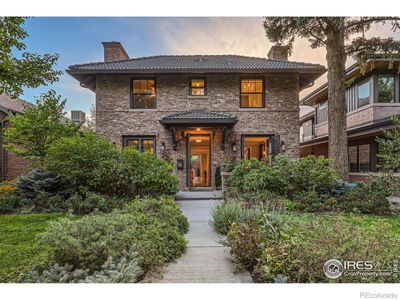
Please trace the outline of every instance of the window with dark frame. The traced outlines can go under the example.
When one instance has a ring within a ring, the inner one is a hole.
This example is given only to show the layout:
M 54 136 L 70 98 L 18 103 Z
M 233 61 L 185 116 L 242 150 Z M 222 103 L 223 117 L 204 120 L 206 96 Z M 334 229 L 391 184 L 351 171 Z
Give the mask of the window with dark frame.
M 153 109 L 157 108 L 156 96 L 156 92 L 155 79 L 133 79 L 132 86 L 132 99 L 131 108 L 136 109 Z
M 349 171 L 352 172 L 370 172 L 371 170 L 370 148 L 370 144 L 362 144 L 358 145 L 353 145 L 348 147 L 349 167 Z
M 252 136 L 251 135 L 247 136 L 242 136 L 242 151 L 243 159 L 248 160 L 252 158 L 256 158 L 258 160 L 262 161 L 269 160 L 270 154 L 270 136 L 265 135 L 256 135 Z
M 130 136 L 128 137 L 124 137 L 123 140 L 123 146 L 126 147 L 133 147 L 138 150 L 138 151 L 143 152 L 149 151 L 152 155 L 156 153 L 156 137 L 154 136 Z
M 265 106 L 264 101 L 264 94 L 263 79 L 241 79 L 240 104 L 240 108 L 262 108 Z
M 190 82 L 190 96 L 203 96 L 207 95 L 206 80 L 203 78 L 197 79 L 191 79 Z

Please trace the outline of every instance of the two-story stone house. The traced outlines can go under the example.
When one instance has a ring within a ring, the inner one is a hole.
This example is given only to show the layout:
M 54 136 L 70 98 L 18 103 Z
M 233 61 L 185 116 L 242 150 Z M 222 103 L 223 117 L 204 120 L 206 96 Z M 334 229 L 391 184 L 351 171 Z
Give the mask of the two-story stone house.
M 363 73 L 357 63 L 346 69 L 346 80 L 348 84 L 346 91 L 348 145 L 350 176 L 353 180 L 363 180 L 368 172 L 376 172 L 379 168 L 379 161 L 378 156 L 379 146 L 375 138 L 383 134 L 383 130 L 392 127 L 391 116 L 400 115 L 400 104 L 399 61 L 392 61 L 381 59 L 374 59 L 369 62 Z M 305 156 L 310 154 L 328 156 L 328 124 L 327 120 L 328 104 L 328 85 L 324 84 L 301 100 L 301 104 L 314 107 L 314 111 L 301 116 L 300 122 L 301 156 Z
M 96 129 L 98 133 L 109 138 L 118 146 L 133 146 L 142 151 L 149 151 L 170 159 L 174 163 L 181 190 L 215 188 L 215 172 L 218 166 L 222 166 L 226 159 L 267 159 L 283 150 L 294 158 L 299 157 L 299 92 L 308 87 L 327 70 L 322 66 L 314 64 L 289 62 L 285 47 L 278 45 L 272 47 L 267 58 L 263 58 L 234 55 L 169 55 L 136 58 L 130 59 L 120 42 L 105 42 L 104 47 L 104 62 L 83 64 L 70 66 L 67 72 L 79 81 L 81 86 L 89 89 L 96 93 Z

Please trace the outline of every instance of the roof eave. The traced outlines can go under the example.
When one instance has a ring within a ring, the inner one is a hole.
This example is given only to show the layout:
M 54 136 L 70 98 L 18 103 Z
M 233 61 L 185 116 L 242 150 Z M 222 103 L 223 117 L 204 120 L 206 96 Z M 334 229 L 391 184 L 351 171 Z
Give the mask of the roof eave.
M 217 119 L 213 120 L 209 119 L 160 119 L 159 122 L 166 128 L 189 127 L 221 127 L 225 126 L 231 128 L 235 126 L 238 121 L 237 119 Z

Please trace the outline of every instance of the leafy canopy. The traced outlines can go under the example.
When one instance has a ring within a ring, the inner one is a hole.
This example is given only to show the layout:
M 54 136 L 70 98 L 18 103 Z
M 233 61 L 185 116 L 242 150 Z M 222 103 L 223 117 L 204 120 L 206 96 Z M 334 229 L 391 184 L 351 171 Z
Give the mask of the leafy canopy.
M 399 58 L 400 42 L 391 38 L 384 39 L 376 37 L 371 38 L 367 38 L 363 35 L 370 29 L 373 24 L 384 24 L 389 22 L 392 26 L 393 31 L 400 29 L 400 17 L 266 17 L 264 20 L 264 26 L 267 37 L 273 42 L 279 42 L 288 46 L 289 51 L 291 51 L 296 37 L 304 38 L 308 40 L 311 48 L 327 47 L 328 41 L 330 35 L 343 33 L 346 42 L 345 47 L 346 54 L 354 57 L 362 66 L 366 66 L 366 60 L 379 54 L 382 58 Z
M 0 17 L 0 93 L 6 93 L 12 98 L 18 97 L 22 92 L 23 87 L 35 88 L 41 85 L 46 85 L 57 81 L 61 72 L 52 69 L 60 56 L 57 54 L 47 54 L 41 55 L 30 52 L 20 52 L 25 50 L 26 46 L 23 41 L 28 35 L 26 31 L 22 27 L 26 18 L 18 17 Z
M 61 100 L 61 96 L 57 95 L 52 89 L 50 91 L 39 96 L 36 100 L 36 106 L 25 106 L 23 114 L 11 115 L 7 118 L 9 122 L 10 126 L 4 130 L 4 139 L 6 149 L 28 160 L 37 160 L 40 165 L 46 154 L 48 149 L 54 142 L 62 137 L 73 136 L 78 132 L 79 126 L 67 121 L 64 117 L 64 109 L 66 100 Z

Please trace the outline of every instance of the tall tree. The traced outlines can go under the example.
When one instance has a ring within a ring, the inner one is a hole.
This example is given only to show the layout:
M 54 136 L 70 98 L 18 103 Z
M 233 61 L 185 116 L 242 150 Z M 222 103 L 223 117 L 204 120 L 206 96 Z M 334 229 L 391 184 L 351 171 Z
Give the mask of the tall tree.
M 400 18 L 394 17 L 266 17 L 263 24 L 267 37 L 274 42 L 280 42 L 288 46 L 291 52 L 295 37 L 306 38 L 310 43 L 311 48 L 325 47 L 328 70 L 328 112 L 329 134 L 329 156 L 332 166 L 343 180 L 348 180 L 348 167 L 347 144 L 345 88 L 345 64 L 348 55 L 354 57 L 362 67 L 366 66 L 368 59 L 377 54 L 384 58 L 394 59 L 399 58 L 400 42 L 392 39 L 370 38 L 365 38 L 364 34 L 370 29 L 373 24 L 380 24 L 391 23 L 393 32 L 400 28 Z
M 37 165 L 42 165 L 44 157 L 45 157 L 49 148 L 53 142 L 63 137 L 69 137 L 75 135 L 78 131 L 80 126 L 68 121 L 64 116 L 64 109 L 66 100 L 64 100 L 52 90 L 36 98 L 36 106 L 26 106 L 23 114 L 10 115 L 7 118 L 11 126 L 4 129 L 4 134 L 5 148 L 10 151 L 26 159 L 34 161 Z
M 18 97 L 22 92 L 22 87 L 29 87 L 33 88 L 55 82 L 61 73 L 60 71 L 53 70 L 54 65 L 58 59 L 58 54 L 48 54 L 40 55 L 35 53 L 23 51 L 27 48 L 23 40 L 28 36 L 27 32 L 22 28 L 26 18 L 16 17 L 0 17 L 0 93 L 5 93 L 14 98 Z

